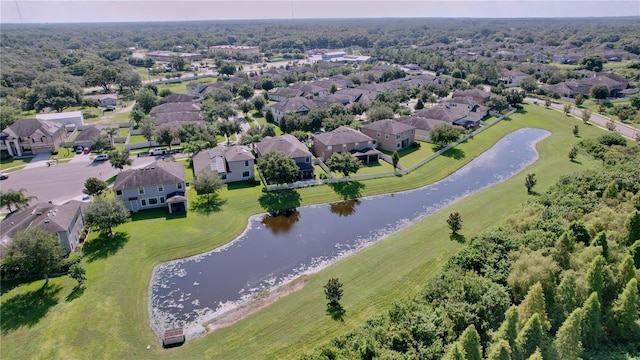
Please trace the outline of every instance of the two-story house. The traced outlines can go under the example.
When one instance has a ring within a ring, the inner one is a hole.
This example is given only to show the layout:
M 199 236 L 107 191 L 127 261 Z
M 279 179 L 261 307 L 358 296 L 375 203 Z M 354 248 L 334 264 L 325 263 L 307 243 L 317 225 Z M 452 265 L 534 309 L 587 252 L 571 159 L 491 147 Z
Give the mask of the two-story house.
M 330 158 L 332 154 L 337 153 L 349 152 L 353 154 L 358 153 L 365 153 L 376 148 L 376 141 L 372 138 L 357 130 L 344 126 L 340 126 L 332 131 L 314 135 L 313 142 L 313 147 L 316 157 L 320 158 L 322 161 L 326 161 Z M 374 162 L 378 160 L 379 151 L 376 150 L 360 159 L 365 163 Z
M 370 123 L 361 127 L 360 131 L 366 135 L 376 140 L 379 149 L 387 151 L 395 151 L 407 148 L 415 142 L 415 127 L 411 125 L 388 119 Z
M 15 157 L 28 156 L 58 151 L 61 145 L 67 138 L 67 132 L 64 125 L 56 122 L 36 119 L 23 119 L 18 121 L 3 130 L 0 134 L 0 139 L 2 142 L 2 149 L 6 149 L 10 156 Z
M 283 117 L 285 113 L 289 112 L 296 113 L 302 115 L 306 115 L 312 109 L 316 107 L 316 104 L 312 100 L 302 97 L 294 97 L 282 101 L 270 107 L 275 122 L 279 124 Z
M 166 207 L 170 213 L 183 212 L 187 212 L 187 199 L 185 195 L 186 187 L 185 180 L 184 167 L 182 164 L 174 162 L 157 161 L 142 168 L 126 170 L 118 174 L 113 186 L 116 198 L 123 202 L 126 208 L 133 212 L 146 209 Z
M 4 257 L 7 247 L 18 232 L 35 227 L 39 227 L 56 235 L 65 249 L 67 253 L 74 252 L 79 243 L 82 231 L 84 227 L 83 209 L 89 204 L 73 200 L 61 205 L 57 205 L 49 203 L 39 203 L 11 213 L 3 219 L 0 228 L 0 259 Z
M 295 161 L 300 170 L 299 178 L 303 180 L 306 179 L 311 179 L 315 177 L 313 165 L 311 159 L 312 155 L 306 145 L 290 134 L 284 134 L 284 135 L 273 137 L 265 137 L 260 142 L 255 145 L 255 151 L 258 158 L 264 156 L 267 152 L 280 151 L 286 154 L 287 156 Z
M 218 174 L 224 183 L 250 180 L 254 180 L 254 173 L 255 157 L 247 147 L 235 145 L 227 146 L 221 145 L 214 148 L 201 151 L 196 154 L 192 157 L 194 173 L 197 177 L 203 170 L 209 170 Z

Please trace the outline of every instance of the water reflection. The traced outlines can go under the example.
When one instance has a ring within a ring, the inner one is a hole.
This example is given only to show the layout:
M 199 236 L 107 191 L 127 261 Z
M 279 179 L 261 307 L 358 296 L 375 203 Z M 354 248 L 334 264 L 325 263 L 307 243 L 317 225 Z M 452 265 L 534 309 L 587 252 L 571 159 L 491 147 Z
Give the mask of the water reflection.
M 288 209 L 286 210 L 274 211 L 264 216 L 261 222 L 266 228 L 270 229 L 273 234 L 285 234 L 289 232 L 292 228 L 300 219 L 300 212 L 296 209 Z
M 355 199 L 364 188 L 364 184 L 355 181 L 330 185 L 345 201 L 300 208 L 300 195 L 295 191 L 276 191 L 262 194 L 258 201 L 269 214 L 252 217 L 245 232 L 232 242 L 222 247 L 201 255 L 160 264 L 154 269 L 150 289 L 151 325 L 158 334 L 181 323 L 191 332 L 202 331 L 200 324 L 211 318 L 252 298 L 261 292 L 292 280 L 301 275 L 315 272 L 339 259 L 349 255 L 414 223 L 464 197 L 508 179 L 535 161 L 538 156 L 534 145 L 550 133 L 537 129 L 523 129 L 508 135 L 491 148 L 448 177 L 429 186 L 405 192 Z M 291 209 L 282 213 L 275 209 Z
M 352 215 L 356 212 L 356 207 L 360 204 L 360 200 L 357 199 L 353 200 L 349 200 L 332 203 L 329 206 L 330 212 L 339 216 L 344 216 L 344 217 Z

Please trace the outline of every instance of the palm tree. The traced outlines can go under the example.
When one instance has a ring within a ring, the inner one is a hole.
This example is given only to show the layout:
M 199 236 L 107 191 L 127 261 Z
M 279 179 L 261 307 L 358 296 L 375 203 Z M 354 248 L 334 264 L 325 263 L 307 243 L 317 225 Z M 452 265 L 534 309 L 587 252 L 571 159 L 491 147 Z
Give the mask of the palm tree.
M 114 137 L 119 134 L 119 128 L 111 127 L 105 129 L 106 134 L 109 136 L 111 147 L 112 149 L 114 146 Z
M 9 212 L 13 212 L 12 205 L 15 205 L 17 211 L 18 210 L 29 205 L 29 202 L 33 199 L 38 199 L 34 196 L 25 196 L 24 193 L 27 189 L 20 189 L 18 190 L 10 190 L 7 192 L 0 192 L 0 206 L 6 206 Z

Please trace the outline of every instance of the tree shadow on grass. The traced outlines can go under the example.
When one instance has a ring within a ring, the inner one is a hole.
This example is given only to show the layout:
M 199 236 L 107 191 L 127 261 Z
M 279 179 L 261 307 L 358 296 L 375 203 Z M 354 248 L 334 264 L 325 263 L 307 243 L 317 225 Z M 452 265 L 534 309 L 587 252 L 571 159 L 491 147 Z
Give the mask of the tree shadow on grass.
M 84 293 L 85 289 L 86 288 L 82 285 L 78 285 L 73 288 L 73 290 L 65 297 L 65 302 L 70 302 L 78 298 Z
M 122 248 L 129 239 L 129 235 L 121 232 L 117 232 L 110 236 L 104 233 L 92 240 L 84 243 L 82 250 L 88 262 L 92 262 L 96 260 L 103 259 L 116 253 L 121 248 Z
M 335 321 L 344 322 L 344 317 L 346 313 L 346 311 L 342 306 L 341 304 L 337 303 L 329 303 L 328 305 L 327 303 L 327 308 L 326 313 Z
M 3 302 L 0 311 L 2 319 L 0 327 L 2 334 L 6 334 L 23 326 L 31 327 L 35 325 L 47 314 L 50 309 L 58 303 L 58 294 L 61 290 L 62 286 L 49 284 L 36 290 L 14 296 Z
M 450 240 L 455 241 L 462 244 L 465 243 L 466 240 L 464 235 L 456 233 L 452 233 L 451 235 L 450 233 Z
M 571 162 L 579 165 L 583 165 L 581 164 L 583 163 L 577 160 L 574 159 L 570 160 Z
M 300 195 L 297 191 L 289 189 L 284 190 L 270 191 L 263 190 L 263 194 L 258 199 L 260 206 L 268 212 L 273 213 L 283 210 L 292 209 L 299 207 L 301 203 L 301 199 Z
M 360 198 L 365 187 L 365 185 L 360 182 L 356 181 L 345 181 L 347 182 L 332 183 L 328 184 L 332 189 L 335 192 L 341 196 L 345 200 L 350 200 Z
M 447 157 L 452 158 L 456 160 L 460 160 L 465 158 L 466 156 L 465 152 L 462 150 L 458 148 L 451 148 L 440 155 Z
M 226 202 L 226 200 L 220 198 L 220 196 L 216 193 L 215 193 L 208 196 L 207 195 L 199 196 L 196 200 L 191 202 L 190 210 L 195 212 L 204 214 L 208 215 L 214 212 L 220 212 L 222 207 Z

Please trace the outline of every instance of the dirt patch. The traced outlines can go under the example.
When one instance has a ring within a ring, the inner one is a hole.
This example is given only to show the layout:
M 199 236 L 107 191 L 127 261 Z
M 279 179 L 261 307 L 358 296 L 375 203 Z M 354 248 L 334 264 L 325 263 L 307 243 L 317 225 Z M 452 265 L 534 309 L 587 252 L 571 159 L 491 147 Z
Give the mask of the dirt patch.
M 257 294 L 255 299 L 250 300 L 249 302 L 237 308 L 232 309 L 221 315 L 205 323 L 204 326 L 207 330 L 208 333 L 214 332 L 215 330 L 230 326 L 237 322 L 275 302 L 285 296 L 286 296 L 303 288 L 308 281 L 308 277 L 304 276 L 302 277 L 271 291 Z

